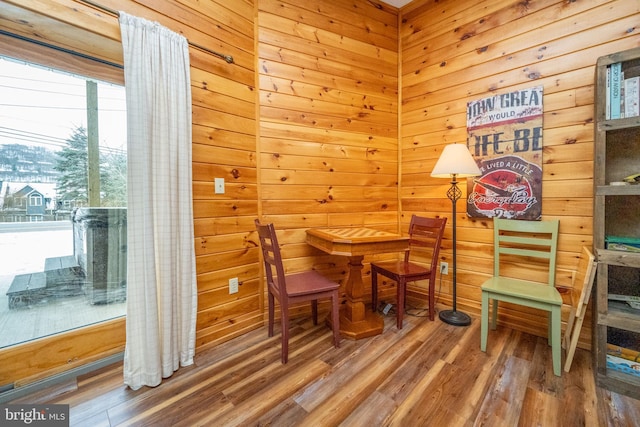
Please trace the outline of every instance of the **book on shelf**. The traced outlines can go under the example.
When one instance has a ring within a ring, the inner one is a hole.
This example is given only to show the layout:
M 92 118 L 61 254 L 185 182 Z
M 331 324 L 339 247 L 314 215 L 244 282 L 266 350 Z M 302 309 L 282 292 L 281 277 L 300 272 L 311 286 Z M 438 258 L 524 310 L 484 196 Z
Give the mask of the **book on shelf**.
M 640 296 L 625 295 L 613 294 L 608 294 L 608 300 L 613 301 L 622 301 L 628 305 L 632 308 L 640 310 Z
M 621 72 L 620 97 L 620 118 L 625 118 L 625 82 L 624 71 Z
M 640 363 L 608 354 L 607 353 L 606 360 L 607 368 L 627 374 L 635 376 L 640 377 Z
M 640 77 L 635 76 L 624 80 L 624 117 L 632 117 L 640 115 Z
M 640 253 L 640 238 L 619 236 L 615 236 L 607 235 L 605 238 L 605 248 L 611 250 L 622 251 L 627 252 Z
M 610 108 L 611 100 L 611 67 L 607 65 L 606 70 L 606 87 L 605 96 L 606 100 L 605 107 L 606 105 L 605 111 L 605 115 L 606 115 L 605 119 L 607 120 L 611 119 L 611 112 Z
M 606 69 L 605 110 L 605 120 L 640 116 L 640 66 L 634 63 L 624 67 L 622 63 L 619 62 L 608 65 Z
M 618 63 L 611 64 L 611 84 L 610 88 L 611 92 L 610 109 L 610 113 L 611 119 L 617 119 L 621 118 L 621 89 L 622 75 L 621 77 L 622 69 L 622 65 L 619 61 Z
M 640 352 L 634 350 L 610 343 L 607 343 L 607 354 L 629 360 L 636 361 L 636 362 L 640 361 Z

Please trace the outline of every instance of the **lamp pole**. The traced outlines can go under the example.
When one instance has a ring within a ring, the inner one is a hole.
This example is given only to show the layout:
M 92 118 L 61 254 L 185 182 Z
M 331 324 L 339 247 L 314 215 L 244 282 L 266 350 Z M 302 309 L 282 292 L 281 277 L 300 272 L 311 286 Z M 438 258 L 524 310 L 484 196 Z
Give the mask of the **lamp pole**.
M 453 218 L 452 229 L 452 235 L 453 245 L 452 249 L 453 263 L 453 297 L 452 310 L 444 310 L 439 312 L 439 318 L 444 322 L 456 326 L 468 326 L 471 322 L 471 318 L 465 313 L 457 311 L 456 307 L 457 305 L 457 257 L 456 248 L 457 244 L 456 235 L 456 215 L 456 203 L 461 197 L 462 193 L 457 184 L 457 174 L 453 172 L 452 176 L 451 186 L 447 192 L 447 197 L 452 201 L 452 214 Z
M 457 326 L 466 326 L 470 324 L 471 320 L 470 316 L 462 312 L 457 311 L 457 247 L 457 240 L 456 236 L 457 228 L 456 202 L 461 198 L 462 193 L 458 186 L 457 178 L 461 177 L 480 176 L 481 172 L 466 145 L 453 143 L 446 146 L 441 154 L 432 171 L 431 176 L 437 178 L 451 178 L 450 182 L 451 186 L 447 192 L 447 197 L 451 200 L 452 204 L 453 224 L 452 222 L 453 256 L 453 293 L 452 310 L 444 310 L 439 312 L 439 318 L 446 323 Z

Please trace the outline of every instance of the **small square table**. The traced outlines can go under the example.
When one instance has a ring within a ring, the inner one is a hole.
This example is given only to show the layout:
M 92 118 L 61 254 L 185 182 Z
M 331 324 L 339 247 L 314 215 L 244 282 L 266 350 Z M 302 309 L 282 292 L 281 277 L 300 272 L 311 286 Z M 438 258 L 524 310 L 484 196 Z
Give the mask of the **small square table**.
M 373 311 L 366 309 L 363 298 L 364 293 L 362 276 L 363 260 L 365 255 L 389 252 L 403 252 L 409 249 L 409 237 L 368 228 L 324 228 L 308 229 L 306 239 L 308 244 L 329 254 L 349 257 L 349 272 L 345 288 L 346 294 L 346 302 L 340 313 L 340 332 L 345 338 L 358 339 L 376 335 L 382 333 L 384 322 L 383 318 Z

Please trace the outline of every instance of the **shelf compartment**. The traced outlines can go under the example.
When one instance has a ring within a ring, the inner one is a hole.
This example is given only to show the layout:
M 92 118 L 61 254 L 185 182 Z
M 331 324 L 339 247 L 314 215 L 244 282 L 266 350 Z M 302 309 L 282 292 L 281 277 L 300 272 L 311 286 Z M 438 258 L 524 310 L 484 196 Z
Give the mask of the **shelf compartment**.
M 640 269 L 626 265 L 614 264 L 607 265 L 608 271 L 608 284 L 607 293 L 625 296 L 629 296 L 640 297 Z M 640 310 L 636 313 L 640 319 Z
M 606 132 L 605 165 L 599 165 L 605 169 L 604 181 L 597 184 L 606 185 L 615 182 L 621 182 L 628 176 L 640 173 L 640 169 L 637 160 L 637 153 L 640 146 L 640 127 L 624 128 L 613 130 Z M 619 186 L 622 187 L 630 187 L 637 184 L 633 184 L 628 186 Z
M 640 382 L 640 333 L 619 329 L 612 327 L 607 327 L 607 372 L 614 371 L 619 375 L 623 374 L 631 377 Z
M 638 212 L 640 212 L 640 196 L 632 196 L 619 197 L 615 196 L 608 196 L 604 198 L 604 212 L 605 216 L 604 223 L 604 236 L 618 236 L 630 238 L 640 238 L 640 221 L 638 221 Z

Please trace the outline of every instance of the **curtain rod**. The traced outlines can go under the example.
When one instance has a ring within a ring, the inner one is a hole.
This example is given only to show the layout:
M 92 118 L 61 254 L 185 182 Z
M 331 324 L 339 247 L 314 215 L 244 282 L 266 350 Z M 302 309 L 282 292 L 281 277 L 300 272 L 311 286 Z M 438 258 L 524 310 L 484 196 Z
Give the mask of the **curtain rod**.
M 189 45 L 218 57 L 225 60 L 225 61 L 230 64 L 235 62 L 232 56 L 223 54 L 207 48 L 198 44 L 188 41 Z M 111 14 L 119 18 L 119 12 L 94 2 L 90 0 L 79 0 L 82 2 L 94 7 L 102 10 L 107 13 Z
M 88 55 L 75 51 L 51 44 L 38 40 L 29 38 L 21 35 L 16 34 L 2 30 L 0 30 L 0 34 L 5 36 L 28 42 L 65 53 L 94 61 L 110 66 L 121 69 L 125 68 L 122 65 L 115 63 L 99 58 Z

